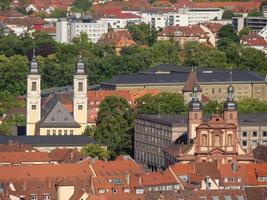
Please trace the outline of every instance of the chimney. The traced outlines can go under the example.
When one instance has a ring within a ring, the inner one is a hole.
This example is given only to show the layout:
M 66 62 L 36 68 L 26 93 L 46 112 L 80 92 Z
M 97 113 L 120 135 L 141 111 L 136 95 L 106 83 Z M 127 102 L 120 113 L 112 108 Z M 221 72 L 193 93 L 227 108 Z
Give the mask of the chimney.
M 130 176 L 131 175 L 127 174 L 126 173 L 125 177 L 126 182 L 129 186 L 130 182 Z
M 210 188 L 210 177 L 208 176 L 206 176 L 205 180 L 206 186 L 206 190 L 209 190 Z
M 142 184 L 142 180 L 140 176 L 139 175 L 138 180 L 141 187 Z
M 236 162 L 232 162 L 231 166 L 232 168 L 232 170 L 235 174 L 237 171 L 237 163 Z

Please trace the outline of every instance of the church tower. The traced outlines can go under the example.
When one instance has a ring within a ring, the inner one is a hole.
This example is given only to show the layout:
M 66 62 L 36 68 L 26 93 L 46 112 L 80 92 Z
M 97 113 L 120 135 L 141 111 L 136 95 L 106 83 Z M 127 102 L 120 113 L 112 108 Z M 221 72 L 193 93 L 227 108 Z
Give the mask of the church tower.
M 224 114 L 224 120 L 228 123 L 232 123 L 236 125 L 238 125 L 237 108 L 236 102 L 234 100 L 234 89 L 231 83 L 232 81 L 232 71 L 230 71 L 230 84 L 227 89 L 227 92 L 228 94 L 226 102 L 224 104 L 224 111 L 223 116 Z
M 27 117 L 26 122 L 27 120 L 26 134 L 29 135 L 34 135 L 36 130 L 35 131 L 37 122 L 39 122 L 41 118 L 41 77 L 40 73 L 36 59 L 35 53 L 35 49 L 33 49 L 33 55 L 32 60 L 29 66 L 29 69 L 27 77 Z
M 188 144 L 190 141 L 191 143 L 193 139 L 196 138 L 196 127 L 203 122 L 202 119 L 202 105 L 198 98 L 198 89 L 197 84 L 195 81 L 193 88 L 193 92 L 192 99 L 189 103 L 188 108 Z
M 73 99 L 73 112 L 74 120 L 81 125 L 81 133 L 83 132 L 87 124 L 87 75 L 85 72 L 84 64 L 82 59 L 81 54 L 76 65 L 73 83 L 74 84 L 73 87 L 74 94 Z

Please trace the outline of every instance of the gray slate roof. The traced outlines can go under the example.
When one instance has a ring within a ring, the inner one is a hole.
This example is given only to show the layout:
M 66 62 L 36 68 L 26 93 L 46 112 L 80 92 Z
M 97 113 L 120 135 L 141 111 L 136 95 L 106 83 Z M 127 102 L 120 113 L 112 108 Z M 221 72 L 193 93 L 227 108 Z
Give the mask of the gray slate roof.
M 88 136 L 77 135 L 67 136 L 63 135 L 65 136 L 0 136 L 0 143 L 5 144 L 9 143 L 11 141 L 17 141 L 24 144 L 28 144 L 33 146 L 36 147 L 56 146 L 83 146 L 90 143 L 93 144 L 97 144 L 97 143 L 93 138 L 89 138 Z
M 182 115 L 178 114 L 176 115 L 172 114 L 168 115 L 164 114 L 141 114 L 137 115 L 136 119 L 141 119 L 146 120 L 157 123 L 164 124 L 170 126 L 179 125 L 183 126 L 187 126 L 188 120 L 188 116 L 186 115 Z M 241 125 L 255 125 L 262 124 L 267 125 L 267 113 L 238 113 L 238 123 Z M 208 115 L 207 115 L 203 115 L 204 121 L 210 118 L 209 117 Z
M 60 101 L 57 95 L 55 95 L 49 99 L 42 107 L 41 117 L 41 121 L 39 124 L 40 127 L 68 127 L 79 128 L 80 126 L 74 119 L 72 115 L 68 112 Z
M 109 80 L 102 82 L 101 85 L 140 85 L 149 84 L 153 85 L 164 84 L 184 84 L 186 81 L 189 74 L 192 68 L 188 66 L 181 66 L 177 67 L 176 65 L 163 65 L 159 65 L 144 72 L 142 72 L 128 75 L 124 74 L 115 76 Z M 200 68 L 196 70 L 199 83 L 212 83 L 225 82 L 225 83 L 229 82 L 229 71 L 221 69 L 206 69 Z M 265 79 L 254 72 L 244 71 L 238 71 L 234 70 L 232 76 L 232 80 L 234 83 L 237 82 L 249 83 L 254 82 L 265 82 Z

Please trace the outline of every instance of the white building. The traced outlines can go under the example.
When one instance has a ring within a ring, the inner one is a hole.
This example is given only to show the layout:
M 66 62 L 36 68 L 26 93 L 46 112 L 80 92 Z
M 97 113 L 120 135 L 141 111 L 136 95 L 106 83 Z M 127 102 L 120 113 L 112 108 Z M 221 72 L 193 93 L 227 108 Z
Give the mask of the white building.
M 108 14 L 102 17 L 102 18 L 98 21 L 103 22 L 108 24 L 108 27 L 115 29 L 121 29 L 125 28 L 128 24 L 139 24 L 142 22 L 141 18 L 142 17 L 131 13 L 119 13 L 113 12 L 115 13 Z
M 143 11 L 140 15 L 142 16 L 142 20 L 144 23 L 148 23 L 152 25 L 150 26 L 157 29 L 163 28 L 166 26 L 177 26 L 175 25 L 183 26 L 187 26 L 201 23 L 210 21 L 216 19 L 220 20 L 222 18 L 223 10 L 220 8 L 187 8 L 185 7 L 178 10 L 170 9 L 155 9 Z
M 103 34 L 108 32 L 108 25 L 106 22 L 100 21 L 92 21 L 94 20 L 88 21 L 78 20 L 74 20 L 60 19 L 56 24 L 56 40 L 57 42 L 66 43 L 71 43 L 73 38 L 79 36 L 82 32 L 87 34 L 89 39 L 94 43 L 95 43 L 101 38 Z

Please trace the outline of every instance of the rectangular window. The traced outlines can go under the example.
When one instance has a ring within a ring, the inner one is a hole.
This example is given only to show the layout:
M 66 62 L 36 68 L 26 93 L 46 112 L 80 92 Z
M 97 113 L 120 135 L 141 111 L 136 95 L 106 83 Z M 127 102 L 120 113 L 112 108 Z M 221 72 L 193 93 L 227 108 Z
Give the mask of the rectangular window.
M 73 130 L 70 130 L 70 135 L 73 135 Z
M 257 137 L 257 131 L 253 131 L 252 133 L 252 137 Z
M 53 130 L 53 135 L 56 135 L 56 130 Z
M 37 89 L 37 83 L 36 82 L 32 82 L 32 91 L 36 91 Z
M 267 137 L 267 131 L 263 131 L 262 135 L 263 137 Z
M 64 130 L 64 135 L 67 135 L 67 130 Z
M 83 109 L 83 105 L 78 105 L 78 110 L 82 110 Z
M 47 130 L 47 134 L 49 137 L 50 133 L 50 130 Z
M 245 132 L 242 132 L 242 137 L 247 137 L 247 132 L 243 131 Z
M 247 141 L 242 141 L 242 146 L 247 146 Z
M 32 105 L 31 108 L 32 106 L 32 110 L 36 110 L 36 105 Z
M 78 82 L 78 91 L 81 92 L 83 91 L 83 82 Z
M 58 130 L 58 135 L 62 135 L 62 130 Z

